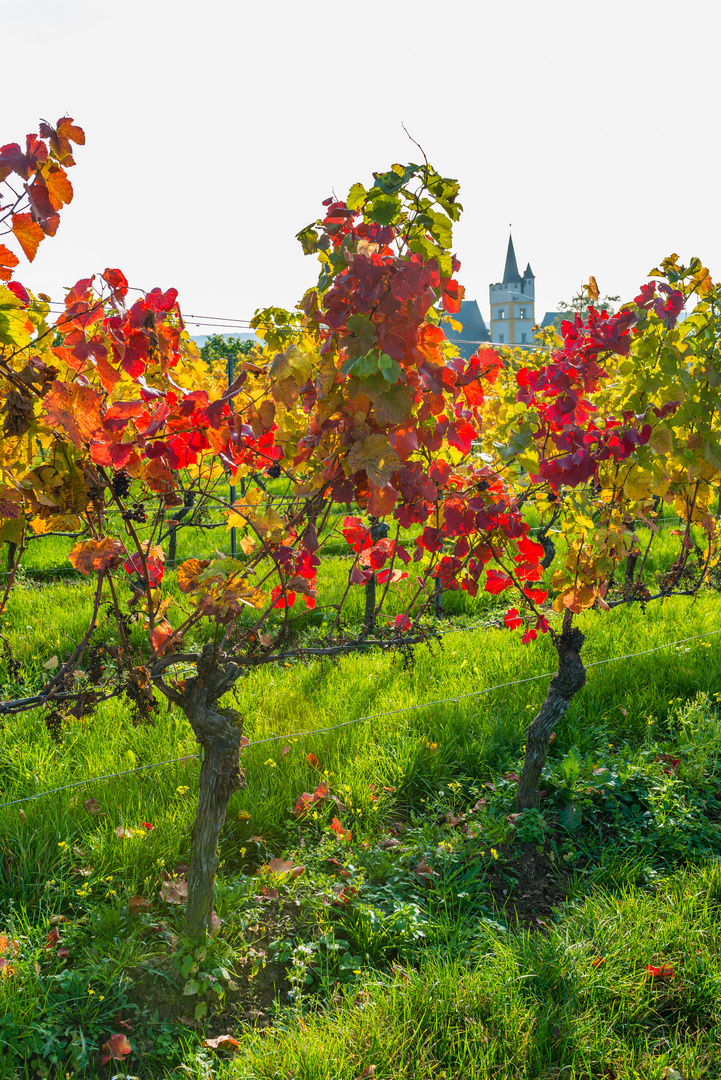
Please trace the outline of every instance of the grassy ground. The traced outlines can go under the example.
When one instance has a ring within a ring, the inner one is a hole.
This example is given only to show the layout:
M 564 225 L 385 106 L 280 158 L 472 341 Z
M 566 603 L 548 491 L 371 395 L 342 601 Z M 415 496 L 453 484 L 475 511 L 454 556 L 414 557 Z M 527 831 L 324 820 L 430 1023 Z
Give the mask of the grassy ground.
M 0 802 L 176 756 L 189 760 L 71 789 L 0 810 L 0 934 L 9 938 L 0 969 L 0 1079 L 68 1075 L 247 1078 L 444 1080 L 480 1077 L 721 1077 L 720 947 L 721 893 L 720 637 L 710 636 L 613 664 L 598 662 L 721 628 L 717 597 L 708 594 L 692 604 L 678 598 L 642 612 L 625 608 L 583 616 L 588 682 L 557 731 L 544 777 L 541 812 L 512 817 L 526 725 L 544 697 L 547 679 L 478 692 L 554 670 L 553 650 L 547 639 L 524 648 L 519 635 L 479 626 L 448 634 L 410 659 L 371 652 L 325 663 L 256 670 L 238 685 L 234 699 L 245 717 L 247 788 L 233 797 L 223 835 L 216 907 L 222 930 L 200 954 L 180 937 L 182 907 L 170 901 L 187 864 L 198 771 L 193 733 L 176 711 L 159 710 L 154 725 L 134 726 L 127 706 L 112 700 L 52 735 L 39 712 L 6 718 L 0 733 Z M 67 651 L 92 606 L 87 583 L 70 580 L 40 586 L 30 579 L 12 598 L 5 629 L 22 668 L 0 676 L 3 698 L 37 687 L 47 657 Z M 497 619 L 487 595 L 472 601 L 463 594 L 449 599 L 456 616 L 442 630 Z M 323 781 L 331 792 L 300 819 L 293 813 L 297 798 Z M 128 1037 L 130 1054 L 100 1066 L 101 1047 L 113 1034 Z M 339 559 L 326 573 L 339 585 L 348 566 Z M 387 714 L 330 732 L 317 730 L 373 714 Z M 343 836 L 329 829 L 334 817 L 344 824 Z M 238 1042 L 204 1046 L 225 1034 Z M 38 543 L 50 561 L 53 539 Z

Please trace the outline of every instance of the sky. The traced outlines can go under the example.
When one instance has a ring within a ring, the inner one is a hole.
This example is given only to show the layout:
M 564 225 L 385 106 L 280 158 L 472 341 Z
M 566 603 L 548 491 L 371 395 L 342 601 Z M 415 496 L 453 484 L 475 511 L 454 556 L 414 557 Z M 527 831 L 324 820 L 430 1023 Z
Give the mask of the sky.
M 317 277 L 317 262 L 303 254 L 294 234 L 321 214 L 321 201 L 332 194 L 342 198 L 356 180 L 369 187 L 373 172 L 419 158 L 403 124 L 441 174 L 459 179 L 464 213 L 453 234 L 462 282 L 488 321 L 488 286 L 502 277 L 510 224 L 520 270 L 529 260 L 536 277 L 536 319 L 571 297 L 593 273 L 603 293 L 632 299 L 650 269 L 669 253 L 701 257 L 717 281 L 721 278 L 721 218 L 716 207 L 721 135 L 716 115 L 721 79 L 717 53 L 721 7 L 715 0 L 596 0 L 518 0 L 503 2 L 366 0 L 364 4 L 162 0 L 0 0 L 4 93 L 0 110 L 0 144 L 24 140 L 40 120 L 70 115 L 87 131 L 70 176 L 76 193 L 55 237 L 44 241 L 32 266 L 17 268 L 19 281 L 56 299 L 79 278 L 117 266 L 140 289 L 177 287 L 182 310 L 189 315 L 246 320 L 262 305 L 292 307 Z M 213 332 L 201 321 L 188 321 L 191 334 Z

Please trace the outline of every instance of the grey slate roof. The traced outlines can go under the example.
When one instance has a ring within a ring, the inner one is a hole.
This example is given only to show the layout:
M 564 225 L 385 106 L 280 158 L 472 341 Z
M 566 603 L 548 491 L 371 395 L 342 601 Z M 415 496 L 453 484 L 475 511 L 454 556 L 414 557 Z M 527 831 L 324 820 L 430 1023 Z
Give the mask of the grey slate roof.
M 529 261 L 523 275 L 524 279 L 530 278 L 534 279 L 535 277 L 530 266 L 530 262 Z
M 448 340 L 457 346 L 461 355 L 466 361 L 474 354 L 478 347 L 477 342 L 490 342 L 491 338 L 476 300 L 463 300 L 461 304 L 461 310 L 454 318 L 463 324 L 463 329 L 459 332 L 445 324 L 444 331 Z

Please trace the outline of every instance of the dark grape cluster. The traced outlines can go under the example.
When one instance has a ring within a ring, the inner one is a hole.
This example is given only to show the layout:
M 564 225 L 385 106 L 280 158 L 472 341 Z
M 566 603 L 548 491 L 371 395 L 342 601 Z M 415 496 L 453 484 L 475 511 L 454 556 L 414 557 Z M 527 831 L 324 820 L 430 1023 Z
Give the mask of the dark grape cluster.
M 131 509 L 124 511 L 121 518 L 125 521 L 131 521 L 140 524 L 144 524 L 147 520 L 147 513 L 143 503 L 134 502 Z
M 267 476 L 274 479 L 280 477 L 281 473 L 281 466 L 276 462 L 269 467 L 266 471 Z
M 7 662 L 7 673 L 10 679 L 14 681 L 17 685 L 22 686 L 25 684 L 25 679 L 22 670 L 22 662 L 11 657 Z
M 50 736 L 57 744 L 61 741 L 62 728 L 65 718 L 56 708 L 46 714 L 45 721 L 45 725 Z
M 374 519 L 371 519 L 370 532 L 370 538 L 373 543 L 377 543 L 379 540 L 384 539 L 389 535 L 390 527 L 388 523 Z
M 121 498 L 127 495 L 130 489 L 130 478 L 125 470 L 120 470 L 114 474 L 112 485 L 113 494 L 117 497 Z

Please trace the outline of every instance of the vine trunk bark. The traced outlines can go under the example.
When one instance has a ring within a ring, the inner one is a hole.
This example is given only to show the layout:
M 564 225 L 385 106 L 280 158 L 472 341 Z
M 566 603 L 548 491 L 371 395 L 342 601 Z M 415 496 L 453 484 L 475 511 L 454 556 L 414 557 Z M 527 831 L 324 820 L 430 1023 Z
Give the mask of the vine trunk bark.
M 236 682 L 242 669 L 216 656 L 213 645 L 206 645 L 198 662 L 198 676 L 187 681 L 180 703 L 203 750 L 203 760 L 200 773 L 197 813 L 191 833 L 192 846 L 184 931 L 189 938 L 202 938 L 211 927 L 215 875 L 218 863 L 218 840 L 226 815 L 228 801 L 235 790 L 245 786 L 245 778 L 239 763 L 242 733 L 242 719 L 236 711 L 218 704 L 219 700 Z
M 586 671 L 580 656 L 580 651 L 584 642 L 584 636 L 578 628 L 572 626 L 572 612 L 565 610 L 561 635 L 555 641 L 558 657 L 558 671 L 552 680 L 546 697 L 538 713 L 529 726 L 526 737 L 526 751 L 524 765 L 519 781 L 516 802 L 519 810 L 537 807 L 539 802 L 538 784 L 548 753 L 550 736 L 559 719 L 563 716 L 571 700 L 582 688 L 586 680 Z
M 373 632 L 375 624 L 376 584 L 376 574 L 372 574 L 364 586 L 365 594 L 365 605 L 363 623 L 362 638 L 364 638 Z

